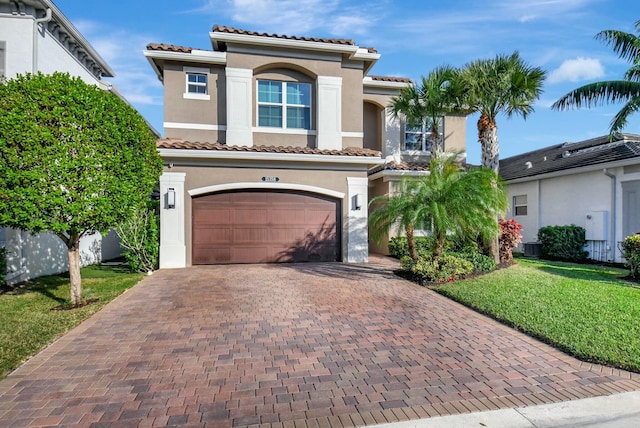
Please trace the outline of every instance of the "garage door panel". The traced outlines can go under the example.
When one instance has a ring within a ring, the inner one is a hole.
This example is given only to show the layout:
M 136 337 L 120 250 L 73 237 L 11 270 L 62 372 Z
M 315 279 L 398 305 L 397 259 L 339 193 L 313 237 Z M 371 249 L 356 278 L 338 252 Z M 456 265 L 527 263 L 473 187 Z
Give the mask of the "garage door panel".
M 248 207 L 241 207 L 233 209 L 230 221 L 230 224 L 249 225 L 266 225 L 268 222 L 268 215 L 269 217 L 268 209 L 264 208 Z
M 280 225 L 294 224 L 298 224 L 302 225 L 306 223 L 305 213 L 304 209 L 300 210 L 276 208 L 269 210 L 269 220 L 271 224 Z
M 194 247 L 194 251 L 192 264 L 207 264 L 230 263 L 232 259 L 231 254 L 231 247 L 227 246 L 216 246 L 210 247 L 204 246 L 200 246 L 199 251 L 195 251 Z
M 339 216 L 339 203 L 335 200 L 328 200 L 318 196 L 295 192 L 265 191 L 240 191 L 196 197 L 193 201 L 193 251 L 192 262 L 196 264 L 333 261 L 339 260 L 340 251 L 339 234 L 336 229 L 340 225 L 336 221 Z
M 193 241 L 195 245 L 206 244 L 212 242 L 220 243 L 229 244 L 233 242 L 232 237 L 232 229 L 228 226 L 223 227 L 202 227 L 198 229 L 199 233 L 193 237 Z
M 251 244 L 249 243 L 267 244 L 270 242 L 269 229 L 262 227 L 256 227 L 236 226 L 233 230 L 233 243 L 238 244 Z
M 203 208 L 194 213 L 194 222 L 200 225 L 206 225 L 229 224 L 231 217 L 231 211 L 229 208 L 209 207 Z
M 271 243 L 282 244 L 287 244 L 296 243 L 302 239 L 306 234 L 306 230 L 304 227 L 288 228 L 278 227 L 274 227 L 269 229 L 269 235 Z
M 258 204 L 267 204 L 269 201 L 269 193 L 251 192 L 238 192 L 236 193 L 231 193 L 232 197 L 228 202 L 234 205 L 243 204 L 251 205 Z

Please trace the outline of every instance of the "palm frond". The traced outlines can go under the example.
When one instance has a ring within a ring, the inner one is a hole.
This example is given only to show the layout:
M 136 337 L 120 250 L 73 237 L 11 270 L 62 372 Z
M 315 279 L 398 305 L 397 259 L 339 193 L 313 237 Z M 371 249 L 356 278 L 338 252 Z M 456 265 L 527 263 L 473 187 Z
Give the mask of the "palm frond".
M 613 50 L 620 58 L 632 63 L 633 64 L 637 63 L 637 62 L 640 57 L 640 38 L 633 34 L 617 30 L 605 30 L 596 34 L 595 39 L 603 42 L 607 45 L 611 46 Z
M 562 97 L 553 104 L 551 108 L 558 110 L 564 110 L 575 107 L 578 108 L 596 106 L 608 103 L 612 103 L 624 101 L 628 101 L 634 98 L 640 97 L 640 83 L 623 80 L 609 81 L 597 82 L 582 86 L 573 90 Z

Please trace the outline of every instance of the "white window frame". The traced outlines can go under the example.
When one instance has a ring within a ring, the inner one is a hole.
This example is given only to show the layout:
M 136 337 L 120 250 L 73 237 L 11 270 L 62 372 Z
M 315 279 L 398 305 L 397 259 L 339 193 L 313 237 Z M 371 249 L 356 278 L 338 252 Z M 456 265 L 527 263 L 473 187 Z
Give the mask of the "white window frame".
M 313 129 L 313 95 L 312 86 L 310 83 L 302 82 L 291 82 L 268 79 L 256 79 L 256 127 L 259 132 L 276 132 L 283 131 L 286 133 L 310 133 Z M 263 102 L 259 101 L 259 86 L 260 82 L 275 82 L 281 84 L 282 98 L 282 103 L 268 102 Z M 309 108 L 309 128 L 291 128 L 287 127 L 287 107 L 304 108 Z M 272 126 L 262 126 L 259 124 L 260 118 L 260 106 L 274 106 L 282 108 L 282 127 Z M 289 104 L 287 101 L 287 84 L 296 84 L 307 85 L 309 88 L 309 105 L 299 104 Z
M 186 66 L 182 68 L 185 73 L 185 91 L 182 97 L 186 99 L 205 100 L 210 100 L 209 87 L 209 77 L 210 71 L 208 68 L 194 67 L 188 67 Z M 201 75 L 205 76 L 205 83 L 197 82 L 189 82 L 189 75 Z M 205 87 L 205 93 L 198 93 L 190 92 L 188 88 L 191 86 Z
M 402 128 L 403 129 L 402 138 L 402 152 L 409 153 L 430 153 L 430 147 L 431 143 L 430 139 L 431 135 L 431 131 L 430 126 L 427 125 L 427 121 L 425 118 L 419 126 L 415 126 L 414 128 L 420 128 L 420 131 L 408 130 L 411 128 L 408 121 L 404 120 Z M 419 136 L 421 139 L 421 147 L 419 150 L 413 149 L 407 149 L 407 134 L 413 134 Z M 440 122 L 439 131 L 439 137 L 442 138 L 444 134 L 444 115 L 439 118 Z M 427 148 L 427 143 L 429 144 Z
M 513 201 L 513 216 L 527 216 L 528 214 L 528 199 L 527 194 L 522 194 L 524 195 L 517 195 L 513 196 L 512 203 Z M 524 213 L 520 213 L 518 212 L 520 208 L 524 208 Z M 518 198 L 520 198 L 520 202 L 518 202 Z M 524 201 L 522 201 L 522 198 L 524 198 Z

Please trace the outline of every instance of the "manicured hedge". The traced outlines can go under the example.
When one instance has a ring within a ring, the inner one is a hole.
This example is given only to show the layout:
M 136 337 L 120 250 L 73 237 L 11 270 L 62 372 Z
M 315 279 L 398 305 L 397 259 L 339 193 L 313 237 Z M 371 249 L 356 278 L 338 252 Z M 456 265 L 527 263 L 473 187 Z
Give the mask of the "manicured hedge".
M 551 260 L 578 261 L 582 261 L 586 259 L 588 254 L 584 249 L 586 242 L 586 233 L 584 228 L 576 225 L 565 225 L 563 226 L 546 226 L 539 229 L 538 234 L 538 239 L 542 244 L 542 258 Z

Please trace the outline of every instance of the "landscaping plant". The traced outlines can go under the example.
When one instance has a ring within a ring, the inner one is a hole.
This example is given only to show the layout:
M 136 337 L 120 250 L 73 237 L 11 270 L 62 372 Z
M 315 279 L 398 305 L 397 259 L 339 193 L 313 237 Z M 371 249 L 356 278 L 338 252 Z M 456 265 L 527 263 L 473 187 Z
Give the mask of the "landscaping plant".
M 564 226 L 546 226 L 539 229 L 538 234 L 538 239 L 542 244 L 542 257 L 551 260 L 577 261 L 581 261 L 585 260 L 588 254 L 584 249 L 586 242 L 586 233 L 584 228 L 576 225 L 566 225 Z
M 626 261 L 626 266 L 630 268 L 632 278 L 640 278 L 640 234 L 635 234 L 625 238 L 625 240 L 621 243 L 622 255 Z
M 80 241 L 83 236 L 98 232 L 105 232 L 127 218 L 131 208 L 145 202 L 162 172 L 162 161 L 156 148 L 156 139 L 145 120 L 128 104 L 114 94 L 62 73 L 47 75 L 39 73 L 18 76 L 0 83 L 0 98 L 3 102 L 0 117 L 0 224 L 34 233 L 49 232 L 58 236 L 68 249 L 71 305 L 79 305 L 83 302 L 80 269 Z
M 121 240 L 120 244 L 124 249 L 123 255 L 127 261 L 132 270 L 142 272 L 150 272 L 157 269 L 159 261 L 159 216 L 157 212 L 158 201 L 153 201 L 143 206 L 135 207 L 130 216 L 116 227 L 116 231 Z
M 502 218 L 499 222 L 501 231 L 499 239 L 499 243 L 500 263 L 507 263 L 513 260 L 512 250 L 522 241 L 521 229 L 522 231 L 522 226 L 513 219 L 506 220 Z

